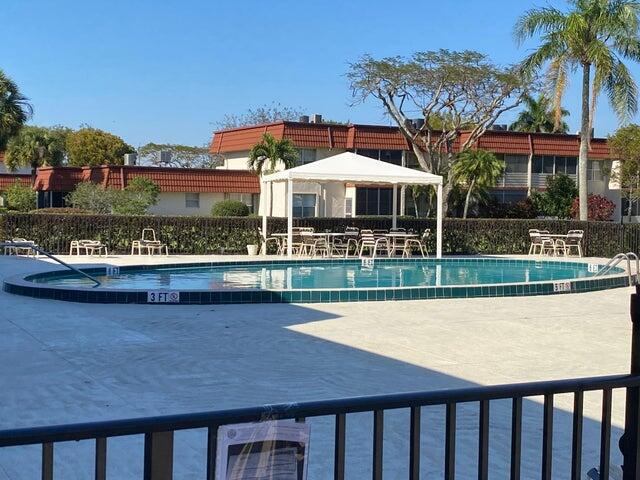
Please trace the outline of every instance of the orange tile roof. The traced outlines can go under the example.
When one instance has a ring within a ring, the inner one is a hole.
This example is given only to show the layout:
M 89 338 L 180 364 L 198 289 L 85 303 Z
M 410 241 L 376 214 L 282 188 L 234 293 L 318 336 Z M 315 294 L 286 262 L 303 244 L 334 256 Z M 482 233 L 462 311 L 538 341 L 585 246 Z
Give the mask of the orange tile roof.
M 248 150 L 259 141 L 264 133 L 268 132 L 278 139 L 289 138 L 297 148 L 335 148 L 352 150 L 357 148 L 399 150 L 410 150 L 409 144 L 397 127 L 374 125 L 345 125 L 305 123 L 281 121 L 269 124 L 244 127 L 215 132 L 211 145 L 211 153 L 222 153 L 244 151 Z M 498 153 L 527 154 L 533 153 L 542 155 L 549 154 L 564 156 L 578 156 L 579 137 L 575 135 L 518 132 L 489 130 L 477 141 L 477 147 Z M 610 154 L 605 139 L 597 138 L 591 141 L 590 155 L 594 158 L 609 158 Z M 459 151 L 461 145 L 470 132 L 462 132 L 452 145 L 453 151 Z
M 0 174 L 0 191 L 4 191 L 8 187 L 16 182 L 16 180 L 25 185 L 30 185 L 31 181 L 30 175 L 26 174 L 2 173 L 4 174 Z
M 106 187 L 121 189 L 129 183 L 133 178 L 140 177 L 148 178 L 157 184 L 162 192 L 240 193 L 260 193 L 259 179 L 254 173 L 244 170 L 198 169 L 135 166 L 100 166 L 79 168 L 73 167 L 42 168 L 38 170 L 35 186 L 35 190 L 72 191 L 80 181 L 91 181 Z

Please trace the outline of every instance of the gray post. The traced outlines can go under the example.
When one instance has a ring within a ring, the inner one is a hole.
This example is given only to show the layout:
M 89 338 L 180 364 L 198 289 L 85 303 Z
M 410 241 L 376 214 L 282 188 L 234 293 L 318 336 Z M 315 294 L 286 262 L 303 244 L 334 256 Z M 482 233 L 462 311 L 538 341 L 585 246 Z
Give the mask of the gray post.
M 623 454 L 623 480 L 634 480 L 640 478 L 640 440 L 640 387 L 632 387 L 627 389 L 626 399 L 625 420 L 625 431 L 620 440 L 620 449 Z M 640 286 L 636 286 L 636 293 L 631 295 L 630 310 L 632 325 L 632 333 L 631 354 L 630 371 L 631 375 L 640 375 Z

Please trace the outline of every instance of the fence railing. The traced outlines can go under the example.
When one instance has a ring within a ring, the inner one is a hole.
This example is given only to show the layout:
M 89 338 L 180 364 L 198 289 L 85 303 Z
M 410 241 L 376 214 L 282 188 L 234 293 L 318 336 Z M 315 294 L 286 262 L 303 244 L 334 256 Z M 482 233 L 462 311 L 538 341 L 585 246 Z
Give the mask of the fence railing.
M 106 479 L 108 438 L 144 434 L 144 479 L 149 480 L 168 480 L 173 478 L 173 440 L 175 431 L 207 428 L 206 479 L 213 480 L 215 472 L 217 431 L 223 425 L 281 419 L 293 419 L 300 421 L 315 417 L 332 417 L 334 425 L 333 478 L 339 480 L 345 479 L 347 417 L 352 414 L 368 412 L 373 418 L 372 443 L 372 479 L 381 480 L 384 472 L 383 441 L 385 414 L 388 410 L 407 409 L 410 413 L 406 433 L 409 443 L 408 467 L 410 480 L 420 478 L 421 444 L 421 413 L 424 406 L 445 405 L 444 478 L 450 480 L 456 477 L 456 414 L 460 404 L 478 403 L 477 476 L 481 480 L 489 477 L 490 419 L 492 401 L 511 400 L 510 479 L 517 480 L 521 477 L 523 400 L 530 397 L 543 397 L 541 460 L 541 479 L 548 480 L 554 479 L 553 464 L 554 398 L 561 394 L 573 394 L 571 480 L 580 480 L 582 470 L 584 392 L 600 392 L 602 396 L 600 430 L 599 479 L 610 479 L 612 392 L 616 389 L 626 389 L 625 430 L 621 440 L 624 480 L 640 479 L 640 394 L 640 290 L 631 298 L 632 338 L 631 374 L 516 384 L 349 398 L 325 401 L 269 405 L 247 408 L 144 418 L 7 430 L 0 431 L 0 447 L 40 444 L 42 449 L 42 480 L 54 479 L 54 447 L 60 442 L 95 440 L 95 480 Z

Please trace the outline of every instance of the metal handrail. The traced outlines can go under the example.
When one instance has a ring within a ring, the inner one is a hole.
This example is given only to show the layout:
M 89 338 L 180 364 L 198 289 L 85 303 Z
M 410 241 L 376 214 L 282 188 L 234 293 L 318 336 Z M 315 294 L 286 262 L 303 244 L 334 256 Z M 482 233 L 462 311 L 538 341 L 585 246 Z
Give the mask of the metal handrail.
M 0 447 L 82 440 L 201 428 L 228 424 L 280 419 L 307 418 L 393 409 L 529 397 L 622 388 L 640 387 L 640 376 L 624 374 L 617 375 L 498 385 L 391 394 L 295 403 L 275 404 L 244 408 L 173 415 L 60 425 L 0 430 Z
M 629 281 L 629 285 L 633 287 L 633 275 L 631 269 L 631 259 L 634 258 L 636 265 L 636 273 L 635 271 L 636 278 L 640 273 L 640 260 L 638 256 L 633 252 L 629 252 L 625 253 L 620 253 L 616 255 L 605 264 L 605 266 L 597 272 L 594 276 L 601 276 L 606 274 L 614 268 L 621 262 L 626 259 L 627 267 L 627 273 Z
M 101 282 L 92 276 L 81 270 L 63 261 L 52 254 L 43 249 L 36 245 L 28 242 L 0 242 L 0 248 L 12 247 L 15 248 L 28 248 L 51 259 L 61 265 L 87 278 L 96 284 L 92 287 L 94 288 L 100 286 L 101 286 Z

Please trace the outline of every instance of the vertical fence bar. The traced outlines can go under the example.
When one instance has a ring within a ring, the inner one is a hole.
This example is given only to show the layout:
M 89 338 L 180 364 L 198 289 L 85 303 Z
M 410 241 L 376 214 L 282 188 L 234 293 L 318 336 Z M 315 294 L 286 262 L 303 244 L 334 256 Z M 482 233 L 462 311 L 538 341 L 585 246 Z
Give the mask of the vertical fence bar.
M 54 459 L 53 443 L 42 443 L 42 480 L 53 480 L 53 457 Z
M 106 472 L 107 450 L 107 438 L 96 438 L 95 449 L 95 480 L 106 480 Z
M 172 480 L 173 476 L 173 441 L 174 431 L 168 431 L 166 432 L 157 432 L 145 434 L 144 456 L 144 480 Z
M 207 463 L 206 480 L 214 480 L 215 476 L 216 464 L 217 446 L 217 442 L 218 426 L 212 426 L 207 429 Z
M 623 456 L 623 480 L 635 480 L 640 478 L 640 463 L 638 460 L 640 457 L 640 388 L 636 387 L 629 387 L 626 392 L 625 415 L 625 431 L 620 441 L 620 446 Z M 640 287 L 636 285 L 636 292 L 631 295 L 630 304 L 630 314 L 632 325 L 630 371 L 631 375 L 640 375 Z
M 420 476 L 420 461 L 421 415 L 421 407 L 417 406 L 418 407 L 411 407 L 410 412 L 410 440 L 409 463 L 409 480 L 419 480 Z
M 478 457 L 478 480 L 488 480 L 489 442 L 489 423 L 490 405 L 489 400 L 481 400 L 479 407 L 479 434 Z
M 456 436 L 456 403 L 449 403 L 446 405 L 445 448 L 445 474 L 444 476 L 445 480 L 455 480 L 455 464 Z
M 601 427 L 600 452 L 600 478 L 605 479 L 609 479 L 610 460 L 611 421 L 612 397 L 612 390 L 608 388 L 603 390 Z
M 334 480 L 344 480 L 345 476 L 345 457 L 346 423 L 346 414 L 337 414 L 335 420 L 335 434 L 334 457 Z
M 374 410 L 373 441 L 373 480 L 382 480 L 383 466 L 383 439 L 384 417 L 384 410 Z
M 515 397 L 512 402 L 512 413 L 511 436 L 511 459 L 510 480 L 520 480 L 521 464 L 521 452 L 522 430 L 522 397 Z
M 581 391 L 576 391 L 574 395 L 573 417 L 572 436 L 571 480 L 582 480 L 581 470 L 582 466 L 581 460 L 582 458 L 582 445 L 583 423 L 583 401 L 584 393 Z
M 542 480 L 552 480 L 552 463 L 553 457 L 552 453 L 553 449 L 553 408 L 554 398 L 552 394 L 544 394 L 543 421 L 543 433 L 542 456 Z

